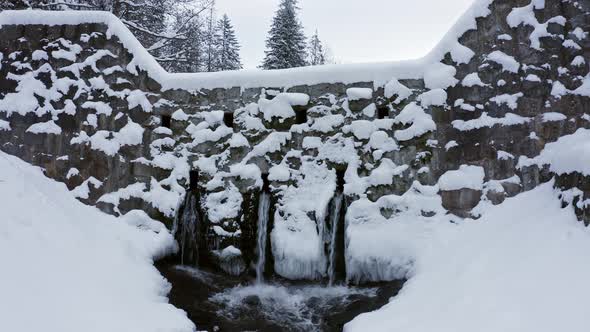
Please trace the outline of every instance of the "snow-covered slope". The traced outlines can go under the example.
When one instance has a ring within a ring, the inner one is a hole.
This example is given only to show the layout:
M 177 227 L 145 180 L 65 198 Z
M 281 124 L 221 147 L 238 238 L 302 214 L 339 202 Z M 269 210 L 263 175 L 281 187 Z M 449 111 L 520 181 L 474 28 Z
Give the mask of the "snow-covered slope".
M 46 178 L 40 169 L 0 151 L 0 305 L 0 331 L 23 332 L 41 331 L 54 332 L 106 332 L 193 331 L 194 327 L 183 312 L 168 304 L 167 295 L 169 284 L 153 266 L 153 259 L 173 249 L 175 245 L 173 239 L 163 225 L 148 218 L 143 212 L 135 211 L 120 219 L 104 214 L 95 208 L 83 204 L 74 198 L 65 185 Z
M 480 221 L 469 221 L 452 228 L 441 228 L 429 245 L 416 252 L 416 269 L 413 277 L 406 284 L 398 296 L 380 310 L 359 316 L 345 327 L 345 332 L 360 331 L 446 332 L 467 331 L 487 332 L 558 331 L 578 332 L 588 331 L 590 320 L 586 310 L 590 304 L 590 262 L 586 255 L 590 250 L 590 231 L 577 221 L 571 207 L 562 209 L 550 182 L 531 191 L 507 200 L 503 204 L 489 208 Z

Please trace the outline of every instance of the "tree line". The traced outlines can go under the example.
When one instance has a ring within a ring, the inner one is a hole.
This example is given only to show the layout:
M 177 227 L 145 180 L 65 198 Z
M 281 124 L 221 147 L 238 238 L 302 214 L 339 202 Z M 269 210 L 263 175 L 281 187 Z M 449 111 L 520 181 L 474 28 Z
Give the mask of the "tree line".
M 9 9 L 80 10 L 98 10 L 111 12 L 116 16 L 129 28 L 148 51 L 169 72 L 210 72 L 242 69 L 240 53 L 241 47 L 229 16 L 225 14 L 218 17 L 215 0 L 0 0 L 0 10 Z M 298 17 L 298 0 L 281 0 L 275 15 L 266 42 L 265 56 L 260 67 L 264 69 L 280 69 L 313 65 L 320 65 L 332 62 L 331 57 L 319 37 L 317 32 L 309 39 L 305 36 L 302 25 Z

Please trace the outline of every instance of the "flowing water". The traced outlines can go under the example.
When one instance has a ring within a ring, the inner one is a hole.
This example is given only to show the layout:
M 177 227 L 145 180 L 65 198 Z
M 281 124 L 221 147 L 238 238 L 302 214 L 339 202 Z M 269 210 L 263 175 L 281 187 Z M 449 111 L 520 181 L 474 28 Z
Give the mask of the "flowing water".
M 334 198 L 332 206 L 333 210 L 331 211 L 330 218 L 331 236 L 329 256 L 328 276 L 329 278 L 329 286 L 333 285 L 335 281 L 336 275 L 337 246 L 337 239 L 338 225 L 339 223 L 343 200 L 343 194 L 339 191 Z
M 339 192 L 334 198 L 329 219 L 330 234 L 325 234 L 330 244 L 329 249 L 328 286 L 310 282 L 292 282 L 276 277 L 265 281 L 264 276 L 266 261 L 270 207 L 270 193 L 263 191 L 260 196 L 258 210 L 258 220 L 256 276 L 255 280 L 248 276 L 232 277 L 225 274 L 196 267 L 199 256 L 198 245 L 200 221 L 198 210 L 198 194 L 188 191 L 175 219 L 173 230 L 180 247 L 179 255 L 181 266 L 175 258 L 157 262 L 156 266 L 162 274 L 172 285 L 169 297 L 171 304 L 186 311 L 190 319 L 195 323 L 199 330 L 216 331 L 257 331 L 261 332 L 288 331 L 341 331 L 344 325 L 359 314 L 375 310 L 386 304 L 401 288 L 404 281 L 397 281 L 362 287 L 332 286 L 335 282 L 338 254 L 338 232 L 342 214 L 343 194 Z
M 320 331 L 331 332 L 342 331 L 343 325 L 360 314 L 378 309 L 387 303 L 402 287 L 403 281 L 370 285 L 366 287 L 327 287 L 314 283 L 290 282 L 280 279 L 271 279 L 260 285 L 251 279 L 233 277 L 197 268 L 176 265 L 172 262 L 161 261 L 155 265 L 173 286 L 169 295 L 171 304 L 186 311 L 189 317 L 197 326 L 199 330 L 216 331 L 255 331 L 264 332 L 287 331 Z
M 179 244 L 180 250 L 180 258 L 181 264 L 191 264 L 198 265 L 199 257 L 199 250 L 198 246 L 199 240 L 199 235 L 200 219 L 197 207 L 198 201 L 198 196 L 190 191 L 187 191 L 183 204 L 178 208 L 173 227 L 173 233 Z
M 259 201 L 258 216 L 258 231 L 257 244 L 258 260 L 256 266 L 256 280 L 258 284 L 262 284 L 264 281 L 264 272 L 266 261 L 267 233 L 268 235 L 268 224 L 270 208 L 270 195 L 266 191 L 262 191 L 260 195 Z

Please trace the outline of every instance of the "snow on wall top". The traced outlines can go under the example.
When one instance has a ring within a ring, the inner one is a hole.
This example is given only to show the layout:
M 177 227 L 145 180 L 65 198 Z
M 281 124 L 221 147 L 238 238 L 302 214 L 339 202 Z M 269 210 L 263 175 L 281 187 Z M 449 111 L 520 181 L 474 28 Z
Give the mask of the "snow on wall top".
M 340 65 L 329 65 L 266 71 L 258 69 L 209 73 L 169 73 L 162 68 L 140 43 L 126 26 L 115 16 L 109 12 L 89 11 L 62 11 L 58 12 L 34 10 L 4 11 L 0 13 L 0 26 L 5 25 L 74 25 L 88 23 L 101 23 L 108 26 L 107 37 L 117 36 L 127 50 L 134 55 L 134 64 L 145 71 L 155 80 L 162 85 L 163 90 L 176 89 L 192 90 L 241 87 L 241 88 L 278 87 L 286 88 L 301 85 L 312 85 L 324 83 L 339 83 L 348 84 L 362 82 L 373 82 L 376 88 L 383 86 L 393 78 L 400 79 L 419 79 L 424 78 L 429 86 L 445 88 L 456 83 L 449 75 L 454 75 L 456 71 L 443 71 L 439 62 L 448 51 L 456 63 L 467 63 L 475 53 L 459 43 L 457 39 L 467 31 L 476 28 L 476 18 L 490 15 L 489 6 L 494 0 L 475 0 L 475 2 L 450 30 L 436 47 L 427 55 L 421 59 L 390 62 Z

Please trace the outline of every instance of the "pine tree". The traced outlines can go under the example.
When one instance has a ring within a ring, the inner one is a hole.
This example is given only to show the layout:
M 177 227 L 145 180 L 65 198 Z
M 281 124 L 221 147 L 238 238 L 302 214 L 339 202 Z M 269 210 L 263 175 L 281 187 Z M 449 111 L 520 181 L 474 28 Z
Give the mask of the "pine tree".
M 309 43 L 308 60 L 308 64 L 312 66 L 323 65 L 327 63 L 326 58 L 326 52 L 320 39 L 319 38 L 318 31 L 316 30 L 315 34 L 311 37 Z
M 217 26 L 215 20 L 215 12 L 214 8 L 215 4 L 215 0 L 210 0 L 212 1 L 212 5 L 210 9 L 209 14 L 206 20 L 206 24 L 207 26 L 205 34 L 205 47 L 206 59 L 204 71 L 209 72 L 215 71 L 216 54 L 216 50 L 215 39 L 217 32 Z
M 261 67 L 265 69 L 280 69 L 305 66 L 307 57 L 306 52 L 306 38 L 303 32 L 303 28 L 297 17 L 297 4 L 298 0 L 282 0 L 275 15 L 266 43 L 267 50 L 265 52 L 265 57 Z
M 215 40 L 216 52 L 215 70 L 218 71 L 237 70 L 242 68 L 242 66 L 239 52 L 240 50 L 240 46 L 235 34 L 234 29 L 228 16 L 224 15 L 218 22 L 217 27 L 217 32 Z

